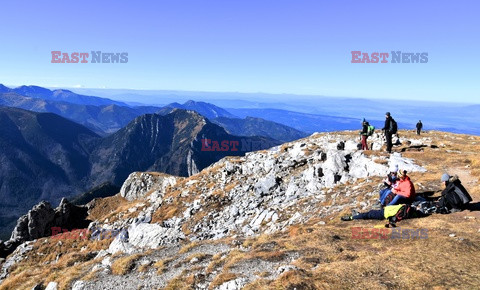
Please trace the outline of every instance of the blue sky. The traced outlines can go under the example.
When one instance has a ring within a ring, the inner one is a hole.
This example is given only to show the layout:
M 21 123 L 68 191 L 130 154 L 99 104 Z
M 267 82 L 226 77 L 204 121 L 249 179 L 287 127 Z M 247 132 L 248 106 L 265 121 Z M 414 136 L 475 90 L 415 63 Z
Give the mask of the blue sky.
M 430 100 L 480 103 L 480 22 L 478 1 L 405 1 L 388 3 L 384 1 L 290 1 L 279 0 L 249 1 L 169 1 L 20 1 L 3 2 L 0 20 L 0 82 L 9 85 L 35 84 L 41 86 L 184 90 L 197 91 L 286 93 L 335 96 Z M 51 53 L 54 49 L 64 52 L 128 52 L 128 64 L 51 64 Z M 366 52 L 428 52 L 428 64 L 351 64 L 351 50 Z

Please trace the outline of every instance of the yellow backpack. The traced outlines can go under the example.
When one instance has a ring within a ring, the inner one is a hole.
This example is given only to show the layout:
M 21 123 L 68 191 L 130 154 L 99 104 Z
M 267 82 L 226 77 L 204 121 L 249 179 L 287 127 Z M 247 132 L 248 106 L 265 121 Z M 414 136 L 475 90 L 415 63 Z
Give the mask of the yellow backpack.
M 390 219 L 388 218 L 392 217 L 396 216 L 398 212 L 399 212 L 401 208 L 405 206 L 404 204 L 399 204 L 401 205 L 389 205 L 384 208 L 384 215 L 385 219 Z

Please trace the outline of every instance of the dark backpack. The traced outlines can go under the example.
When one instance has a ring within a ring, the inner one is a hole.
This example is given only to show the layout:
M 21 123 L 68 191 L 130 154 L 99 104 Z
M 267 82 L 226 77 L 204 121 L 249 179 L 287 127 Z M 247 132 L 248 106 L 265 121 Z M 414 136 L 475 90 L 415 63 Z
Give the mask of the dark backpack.
M 397 134 L 398 128 L 397 122 L 392 118 L 391 120 L 390 127 L 390 132 L 393 134 Z
M 404 204 L 398 211 L 395 215 L 388 218 L 388 227 L 396 227 L 396 223 L 400 221 L 405 219 L 414 218 L 418 217 L 425 216 L 422 212 L 417 211 L 415 208 L 408 204 Z

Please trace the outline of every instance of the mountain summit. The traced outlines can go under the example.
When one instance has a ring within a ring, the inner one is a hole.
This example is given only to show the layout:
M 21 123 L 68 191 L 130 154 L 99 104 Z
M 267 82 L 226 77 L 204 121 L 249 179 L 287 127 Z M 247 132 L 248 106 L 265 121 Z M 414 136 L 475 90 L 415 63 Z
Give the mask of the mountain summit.
M 193 111 L 188 111 L 181 109 L 173 109 L 170 113 L 164 116 L 157 114 L 149 114 L 138 117 L 124 128 L 102 140 L 93 153 L 91 158 L 92 164 L 92 177 L 94 182 L 102 180 L 112 180 L 117 184 L 123 182 L 131 172 L 143 168 L 148 171 L 158 171 L 180 176 L 189 176 L 194 174 L 213 163 L 228 155 L 242 155 L 246 152 L 238 151 L 202 151 L 202 139 L 206 139 L 222 141 L 236 141 L 240 144 L 242 140 L 254 141 L 263 139 L 265 144 L 275 145 L 275 141 L 261 137 L 239 137 L 229 134 L 221 127 L 212 123 L 208 119 Z M 263 145 L 261 149 L 267 148 Z
M 209 119 L 213 119 L 219 117 L 235 118 L 235 116 L 224 109 L 216 106 L 212 104 L 203 102 L 198 102 L 190 100 L 183 104 L 173 103 L 166 105 L 163 109 L 158 112 L 161 114 L 165 114 L 169 112 L 174 108 L 178 108 L 182 109 L 195 111 Z
M 423 218 L 402 220 L 397 228 L 385 228 L 385 222 L 356 220 L 349 223 L 341 222 L 339 218 L 355 209 L 362 212 L 370 210 L 378 199 L 378 192 L 391 165 L 395 165 L 409 173 L 418 193 L 436 199 L 442 189 L 439 180 L 444 171 L 458 175 L 475 200 L 480 197 L 478 182 L 480 172 L 474 167 L 480 160 L 476 155 L 480 142 L 479 137 L 430 131 L 420 137 L 411 132 L 400 131 L 402 138 L 393 155 L 379 150 L 384 141 L 377 133 L 369 139 L 375 150 L 363 151 L 357 149 L 358 132 L 344 132 L 318 134 L 266 150 L 252 152 L 242 156 L 224 158 L 192 176 L 181 177 L 155 172 L 132 172 L 123 184 L 118 195 L 93 201 L 86 206 L 90 223 L 88 229 L 22 243 L 1 265 L 0 279 L 11 288 L 27 286 L 91 289 L 145 288 L 188 289 L 267 289 L 380 288 L 384 287 L 399 288 L 407 286 L 426 288 L 447 287 L 478 289 L 477 266 L 480 261 L 480 238 L 478 234 L 479 202 L 464 211 L 447 215 L 435 214 Z M 157 139 L 155 130 L 164 119 L 153 115 L 138 119 L 130 128 L 148 141 Z M 397 266 L 413 260 L 417 271 Z M 189 122 L 174 123 L 178 132 L 190 126 Z M 203 133 L 206 123 L 187 132 Z M 191 111 L 179 111 L 169 117 L 173 120 Z M 44 206 L 39 205 L 32 210 L 40 215 Z M 172 144 L 182 144 L 188 133 Z M 201 116 L 191 114 L 188 118 L 201 120 Z M 435 271 L 431 270 L 434 263 L 442 264 Z M 463 270 L 461 277 L 453 268 Z M 30 215 L 32 221 L 41 221 Z

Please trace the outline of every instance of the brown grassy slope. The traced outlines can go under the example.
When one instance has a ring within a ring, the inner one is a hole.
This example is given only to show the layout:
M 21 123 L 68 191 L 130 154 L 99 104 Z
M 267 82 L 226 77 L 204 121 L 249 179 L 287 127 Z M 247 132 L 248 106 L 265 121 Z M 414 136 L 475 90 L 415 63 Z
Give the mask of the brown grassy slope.
M 271 273 L 258 273 L 257 279 L 248 285 L 246 289 L 283 289 L 396 288 L 479 289 L 480 283 L 480 211 L 465 211 L 447 215 L 434 215 L 420 219 L 405 220 L 397 224 L 403 229 L 427 229 L 428 239 L 352 239 L 352 227 L 383 227 L 384 221 L 363 221 L 343 222 L 339 220 L 340 214 L 321 219 L 316 215 L 304 224 L 291 226 L 287 231 L 248 239 L 242 244 L 250 250 L 244 253 L 233 249 L 225 258 L 213 257 L 211 265 L 220 265 L 221 270 L 215 280 L 215 284 L 240 275 L 234 272 L 235 266 L 250 260 L 278 260 L 292 252 L 299 255 L 292 263 L 299 269 L 284 273 L 274 280 L 267 279 Z M 408 148 L 403 155 L 415 159 L 416 163 L 426 167 L 429 172 L 409 174 L 419 191 L 436 191 L 437 196 L 442 187 L 439 181 L 441 175 L 445 170 L 452 174 L 458 174 L 475 201 L 480 203 L 480 158 L 476 154 L 480 148 L 480 137 L 439 132 L 430 132 L 421 136 L 429 137 L 438 148 L 422 148 L 420 152 L 407 146 L 394 147 L 395 152 Z M 93 262 L 79 250 L 85 245 L 90 250 L 108 247 L 108 241 L 98 242 L 66 242 L 61 246 L 50 240 L 41 239 L 35 244 L 34 255 L 18 264 L 11 276 L 1 285 L 0 289 L 29 289 L 37 282 L 59 281 L 63 289 L 72 280 L 92 276 L 89 270 Z M 116 197 L 98 203 L 90 216 L 100 220 L 113 217 L 128 210 L 130 203 Z M 369 192 L 381 182 L 381 178 L 374 178 L 364 185 L 364 191 Z M 175 203 L 167 208 L 173 212 L 157 213 L 156 219 L 160 220 L 174 213 Z M 195 283 L 194 279 L 182 279 L 182 287 L 188 287 Z M 347 192 L 350 185 L 337 186 L 334 192 Z M 401 137 L 417 138 L 413 133 L 401 131 Z M 180 189 L 176 188 L 166 196 L 179 197 Z M 63 253 L 57 264 L 51 265 L 58 252 Z M 366 154 L 387 155 L 380 152 L 366 152 Z M 171 281 L 172 288 L 179 281 Z M 336 203 L 341 203 L 341 198 L 337 198 Z M 345 135 L 354 134 L 346 131 Z M 207 267 L 205 273 L 211 272 Z M 362 195 L 356 198 L 361 201 Z M 123 270 L 129 267 L 119 267 Z M 372 199 L 376 197 L 362 197 Z
M 324 288 L 438 288 L 479 289 L 480 282 L 480 211 L 466 211 L 445 215 L 433 215 L 425 218 L 402 221 L 399 226 L 405 229 L 427 229 L 428 239 L 352 239 L 352 227 L 381 227 L 386 223 L 378 221 L 362 221 L 340 222 L 337 215 L 323 226 L 316 219 L 312 219 L 306 224 L 290 228 L 289 234 L 284 234 L 274 239 L 284 249 L 304 251 L 304 255 L 294 263 L 301 269 L 284 274 L 275 281 L 257 280 L 247 288 L 291 289 L 294 287 L 307 289 Z M 403 155 L 412 158 L 419 164 L 427 168 L 428 173 L 414 173 L 410 175 L 416 185 L 417 191 L 441 191 L 440 176 L 446 171 L 451 174 L 457 174 L 471 194 L 475 202 L 480 202 L 480 187 L 478 183 L 480 176 L 480 157 L 476 154 L 480 148 L 480 138 L 476 137 L 438 132 L 428 132 L 427 136 L 433 139 L 432 143 L 440 147 L 439 149 L 425 148 L 421 151 L 407 150 Z M 400 132 L 401 137 L 417 138 L 412 132 Z M 398 151 L 409 146 L 404 145 L 393 149 Z

